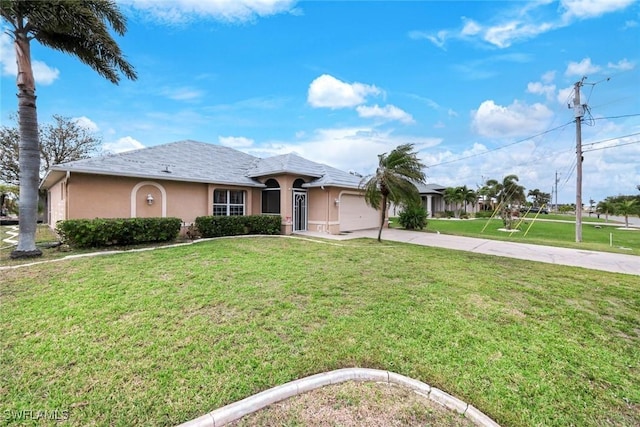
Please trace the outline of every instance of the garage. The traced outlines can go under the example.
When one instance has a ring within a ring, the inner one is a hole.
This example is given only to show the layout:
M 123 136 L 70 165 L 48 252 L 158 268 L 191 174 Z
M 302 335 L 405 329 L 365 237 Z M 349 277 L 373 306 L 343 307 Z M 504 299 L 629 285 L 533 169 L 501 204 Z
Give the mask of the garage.
M 341 194 L 339 204 L 340 208 L 339 219 L 341 232 L 375 228 L 379 227 L 380 216 L 380 212 L 367 205 L 363 196 L 356 194 L 347 194 Z

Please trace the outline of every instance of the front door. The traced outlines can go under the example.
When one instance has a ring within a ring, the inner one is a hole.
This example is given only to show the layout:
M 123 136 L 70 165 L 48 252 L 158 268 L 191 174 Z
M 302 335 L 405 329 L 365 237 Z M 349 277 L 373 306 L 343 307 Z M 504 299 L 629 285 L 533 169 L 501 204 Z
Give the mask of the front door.
M 307 195 L 306 191 L 293 190 L 293 231 L 307 231 Z

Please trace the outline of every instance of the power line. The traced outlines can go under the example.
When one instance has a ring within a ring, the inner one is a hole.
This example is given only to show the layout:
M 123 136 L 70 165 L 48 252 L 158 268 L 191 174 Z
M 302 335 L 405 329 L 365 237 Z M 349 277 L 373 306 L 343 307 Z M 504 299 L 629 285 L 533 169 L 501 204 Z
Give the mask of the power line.
M 589 149 L 590 150 L 583 150 L 583 152 L 587 152 L 596 151 L 613 148 L 616 148 L 629 145 L 640 143 L 640 139 L 635 141 L 627 142 L 628 143 L 623 143 L 611 146 L 602 147 Z
M 431 168 L 444 165 L 453 163 L 471 158 L 476 157 L 500 150 L 535 138 L 549 133 L 565 127 L 570 125 L 575 122 L 573 121 L 567 123 L 526 138 L 498 147 L 481 152 L 462 157 L 452 160 L 438 163 L 430 165 L 427 165 L 427 168 Z

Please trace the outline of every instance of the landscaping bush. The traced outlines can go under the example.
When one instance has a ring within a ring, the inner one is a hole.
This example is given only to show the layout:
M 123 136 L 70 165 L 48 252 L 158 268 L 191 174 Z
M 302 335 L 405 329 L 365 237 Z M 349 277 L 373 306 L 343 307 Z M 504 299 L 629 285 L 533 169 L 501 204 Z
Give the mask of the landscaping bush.
M 475 217 L 478 218 L 491 218 L 493 215 L 493 211 L 479 211 L 475 213 Z
M 248 234 L 262 234 L 271 235 L 280 234 L 281 230 L 281 216 L 277 215 L 252 215 L 248 216 L 207 216 L 197 217 L 195 222 L 198 233 L 203 237 L 207 238 Z
M 427 225 L 427 213 L 421 203 L 411 203 L 404 207 L 399 216 L 399 223 L 406 229 L 412 230 L 417 229 L 424 229 Z
M 61 237 L 64 242 L 72 246 L 81 247 L 96 247 L 116 245 L 129 245 L 142 243 L 172 241 L 178 236 L 183 221 L 179 218 L 170 217 L 168 218 L 123 218 L 109 219 L 99 218 L 90 220 L 86 219 L 59 221 L 56 225 L 56 231 Z

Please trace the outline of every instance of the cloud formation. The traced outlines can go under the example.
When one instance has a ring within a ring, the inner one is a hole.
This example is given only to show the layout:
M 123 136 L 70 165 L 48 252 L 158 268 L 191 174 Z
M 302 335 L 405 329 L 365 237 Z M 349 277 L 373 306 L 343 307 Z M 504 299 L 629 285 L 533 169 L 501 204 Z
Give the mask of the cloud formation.
M 130 8 L 144 13 L 144 17 L 166 24 L 184 24 L 196 19 L 210 19 L 232 23 L 242 23 L 262 17 L 266 17 L 280 13 L 295 12 L 296 0 L 176 0 L 168 1 L 146 0 L 121 0 L 122 4 Z
M 133 150 L 140 149 L 145 147 L 142 143 L 130 136 L 126 136 L 118 139 L 115 141 L 103 143 L 102 147 L 105 152 L 112 153 L 120 153 Z
M 461 40 L 471 42 L 479 41 L 501 49 L 507 48 L 515 43 L 534 38 L 539 35 L 570 25 L 577 20 L 595 18 L 605 14 L 625 9 L 635 2 L 632 0 L 561 0 L 558 8 L 553 0 L 540 0 L 532 2 L 514 2 L 512 7 L 499 16 L 492 18 L 488 23 L 482 23 L 463 16 L 461 26 L 456 29 L 443 29 L 435 31 L 416 30 L 409 32 L 409 37 L 413 39 L 424 39 L 428 40 L 441 49 L 446 49 L 447 40 Z
M 17 66 L 14 46 L 11 37 L 7 34 L 3 32 L 0 35 L 0 67 L 2 75 L 8 75 L 17 76 Z M 47 86 L 51 84 L 59 77 L 60 73 L 58 69 L 50 67 L 46 64 L 44 62 L 32 59 L 32 68 L 36 84 Z
M 362 105 L 355 108 L 361 118 L 375 118 L 387 121 L 399 121 L 408 124 L 416 122 L 411 115 L 399 108 L 392 105 L 386 105 L 382 107 L 377 105 L 371 106 L 366 106 Z
M 481 103 L 478 109 L 472 113 L 472 127 L 480 136 L 495 138 L 510 138 L 515 137 L 530 136 L 545 130 L 550 122 L 553 118 L 553 112 L 545 105 L 538 103 L 532 105 L 528 105 L 517 100 L 508 106 L 497 105 L 493 100 L 488 100 Z
M 331 75 L 323 74 L 311 82 L 309 87 L 307 100 L 310 105 L 314 107 L 321 107 L 335 109 L 353 107 L 360 105 L 366 102 L 367 95 L 379 95 L 382 91 L 375 86 L 359 83 L 347 83 L 337 79 Z

